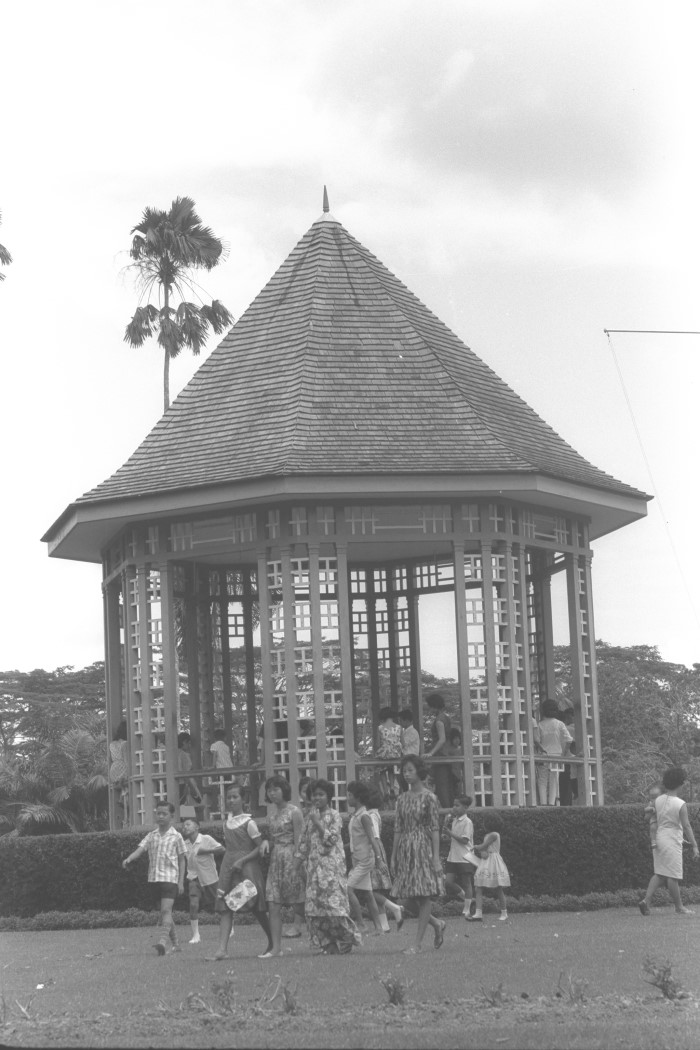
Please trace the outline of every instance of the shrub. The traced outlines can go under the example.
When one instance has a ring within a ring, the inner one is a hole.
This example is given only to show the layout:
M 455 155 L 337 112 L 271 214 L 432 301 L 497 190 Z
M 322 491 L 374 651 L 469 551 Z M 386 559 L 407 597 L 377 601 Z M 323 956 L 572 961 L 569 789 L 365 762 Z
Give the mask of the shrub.
M 636 890 L 647 883 L 653 869 L 648 829 L 641 804 L 592 808 L 529 808 L 498 811 L 503 821 L 502 854 L 511 874 L 511 898 L 538 897 L 540 909 L 547 904 L 543 894 L 552 897 L 552 909 L 581 910 L 581 896 Z M 6 839 L 0 843 L 0 916 L 30 916 L 47 911 L 122 910 L 133 908 L 148 912 L 156 903 L 147 882 L 147 858 L 143 857 L 125 872 L 120 862 L 136 848 L 144 835 L 143 828 L 119 831 Z M 382 823 L 382 839 L 390 858 L 393 838 L 393 814 L 385 814 Z M 686 856 L 685 885 L 700 884 L 700 868 Z M 475 810 L 472 814 L 477 842 L 483 838 L 485 810 Z M 700 838 L 700 806 L 688 804 L 691 822 Z M 201 830 L 222 841 L 221 824 L 203 826 Z M 186 897 L 178 898 L 176 908 L 187 909 Z M 447 856 L 448 844 L 442 843 L 443 858 Z M 261 831 L 266 834 L 265 820 L 261 820 Z M 347 839 L 347 823 L 343 832 Z

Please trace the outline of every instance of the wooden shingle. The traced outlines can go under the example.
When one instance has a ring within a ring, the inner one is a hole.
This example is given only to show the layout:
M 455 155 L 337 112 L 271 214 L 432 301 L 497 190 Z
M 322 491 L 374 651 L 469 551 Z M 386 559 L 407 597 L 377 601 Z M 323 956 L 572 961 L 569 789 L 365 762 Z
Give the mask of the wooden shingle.
M 312 227 L 124 465 L 76 502 L 82 504 L 162 493 L 196 487 L 291 476 L 370 474 L 541 474 L 623 495 L 643 495 L 587 462 L 550 427 L 336 220 L 326 213 Z

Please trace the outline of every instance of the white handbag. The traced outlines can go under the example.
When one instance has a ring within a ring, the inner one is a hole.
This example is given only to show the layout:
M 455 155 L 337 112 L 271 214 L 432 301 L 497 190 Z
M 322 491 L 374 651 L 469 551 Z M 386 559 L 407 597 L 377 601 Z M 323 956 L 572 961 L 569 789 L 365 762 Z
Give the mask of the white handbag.
M 236 885 L 229 893 L 224 896 L 224 900 L 228 908 L 233 911 L 238 911 L 257 896 L 257 891 L 254 883 L 250 879 L 245 879 Z

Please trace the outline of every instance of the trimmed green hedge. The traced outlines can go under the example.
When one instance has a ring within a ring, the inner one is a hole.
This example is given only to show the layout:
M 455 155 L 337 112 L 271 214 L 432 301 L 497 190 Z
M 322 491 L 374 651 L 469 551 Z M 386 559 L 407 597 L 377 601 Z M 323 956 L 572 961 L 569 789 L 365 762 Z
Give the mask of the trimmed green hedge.
M 502 855 L 511 873 L 511 896 L 527 896 L 605 893 L 645 886 L 653 870 L 648 829 L 641 804 L 595 808 L 530 808 L 498 811 L 502 821 Z M 143 836 L 143 829 L 127 831 L 17 838 L 0 842 L 0 916 L 29 916 L 48 911 L 151 909 L 155 903 L 147 882 L 147 859 L 142 857 L 125 872 L 120 862 L 134 850 Z M 692 862 L 690 850 L 684 850 L 684 884 L 700 884 L 700 863 Z M 388 856 L 392 855 L 393 815 L 384 815 L 382 835 Z M 483 819 L 492 810 L 474 810 L 472 814 L 477 842 L 484 836 Z M 700 806 L 689 803 L 689 814 L 696 836 L 700 840 Z M 221 824 L 201 827 L 222 842 Z M 178 908 L 187 908 L 187 898 L 178 898 Z M 443 858 L 449 849 L 447 839 L 442 844 Z M 265 820 L 260 821 L 261 831 L 266 835 Z

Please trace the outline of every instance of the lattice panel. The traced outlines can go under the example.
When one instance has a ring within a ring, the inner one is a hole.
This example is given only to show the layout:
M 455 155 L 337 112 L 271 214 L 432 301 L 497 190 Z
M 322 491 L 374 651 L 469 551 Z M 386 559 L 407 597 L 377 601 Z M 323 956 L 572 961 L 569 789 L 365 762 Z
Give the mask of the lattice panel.
M 501 533 L 505 533 L 506 523 L 505 508 L 500 504 L 489 504 L 489 520 L 491 528 L 494 532 Z
M 503 762 L 501 768 L 501 781 L 502 801 L 507 806 L 513 806 L 517 805 L 517 777 L 516 764 L 513 762 Z
M 476 533 L 480 531 L 480 509 L 478 504 L 463 504 L 461 508 L 462 521 L 463 521 L 465 530 L 470 533 Z
M 308 522 L 307 511 L 305 507 L 293 507 L 291 511 L 290 526 L 292 536 L 299 538 L 308 535 Z
M 276 540 L 280 538 L 281 534 L 280 514 L 279 510 L 268 510 L 267 515 L 266 525 L 265 527 L 268 540 Z
M 328 536 L 335 533 L 335 512 L 333 508 L 329 506 L 317 507 L 316 514 L 317 526 L 320 534 Z
M 502 755 L 515 755 L 515 747 L 514 730 L 502 729 L 499 732 L 499 750 Z
M 419 523 L 422 528 L 424 534 L 443 534 L 452 531 L 452 520 L 451 507 L 448 505 L 433 505 L 422 507 L 419 514 Z
M 474 801 L 477 806 L 485 806 L 492 802 L 492 786 L 491 763 L 474 762 Z
M 476 730 L 472 732 L 472 748 L 474 757 L 479 757 L 490 756 L 491 751 L 490 730 Z

